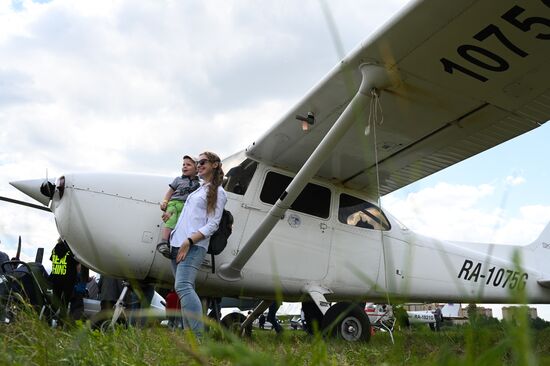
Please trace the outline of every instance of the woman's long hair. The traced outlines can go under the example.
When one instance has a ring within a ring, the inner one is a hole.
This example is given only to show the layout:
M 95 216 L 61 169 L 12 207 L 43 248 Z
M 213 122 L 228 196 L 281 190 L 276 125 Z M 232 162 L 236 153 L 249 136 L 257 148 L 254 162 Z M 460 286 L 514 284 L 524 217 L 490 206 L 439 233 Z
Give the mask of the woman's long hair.
M 213 170 L 212 180 L 209 182 L 207 194 L 207 214 L 210 214 L 214 212 L 216 207 L 218 191 L 218 187 L 222 184 L 224 175 L 222 168 L 222 164 L 220 159 L 218 155 L 212 152 L 206 151 L 199 155 L 205 155 L 211 163 L 218 163 L 218 167 Z

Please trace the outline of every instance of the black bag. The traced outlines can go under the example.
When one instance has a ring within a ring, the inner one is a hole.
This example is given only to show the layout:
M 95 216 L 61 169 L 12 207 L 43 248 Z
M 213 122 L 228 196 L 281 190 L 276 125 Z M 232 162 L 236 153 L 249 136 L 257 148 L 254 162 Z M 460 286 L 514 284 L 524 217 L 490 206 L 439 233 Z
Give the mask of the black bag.
M 211 254 L 212 273 L 216 272 L 215 271 L 215 263 L 214 256 L 220 254 L 225 248 L 227 244 L 228 238 L 232 232 L 232 228 L 234 220 L 233 216 L 230 211 L 224 209 L 222 215 L 218 228 L 210 238 L 209 245 L 207 253 Z

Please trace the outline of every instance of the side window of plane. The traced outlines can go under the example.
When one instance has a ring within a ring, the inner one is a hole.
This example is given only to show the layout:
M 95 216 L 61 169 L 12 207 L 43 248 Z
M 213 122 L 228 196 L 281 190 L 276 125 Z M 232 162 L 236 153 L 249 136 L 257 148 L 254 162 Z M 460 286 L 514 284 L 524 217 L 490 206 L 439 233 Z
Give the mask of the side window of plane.
M 313 183 L 309 183 L 291 206 L 290 209 L 319 217 L 328 219 L 330 211 L 331 191 L 327 188 Z M 274 204 L 285 190 L 293 178 L 274 172 L 268 172 L 260 195 L 261 201 L 270 204 Z
M 362 228 L 386 231 L 390 229 L 390 225 L 384 213 L 375 205 L 363 200 L 347 194 L 341 194 L 340 196 L 338 217 L 339 221 L 345 224 Z
M 227 172 L 225 176 L 226 178 L 223 186 L 226 191 L 241 195 L 245 194 L 251 180 L 257 167 L 258 163 L 250 159 L 246 159 L 240 164 L 232 168 Z

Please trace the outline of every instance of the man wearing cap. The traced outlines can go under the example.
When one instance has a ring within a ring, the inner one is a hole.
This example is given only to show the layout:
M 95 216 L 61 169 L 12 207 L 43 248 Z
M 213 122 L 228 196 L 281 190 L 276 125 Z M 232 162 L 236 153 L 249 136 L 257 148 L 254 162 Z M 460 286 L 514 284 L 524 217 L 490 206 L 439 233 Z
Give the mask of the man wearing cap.
M 164 211 L 162 218 L 165 223 L 162 232 L 162 240 L 157 246 L 157 250 L 166 257 L 171 259 L 170 248 L 168 242 L 171 232 L 174 228 L 182 211 L 185 202 L 189 194 L 199 187 L 199 181 L 197 174 L 196 160 L 188 155 L 183 156 L 182 175 L 175 178 L 169 187 L 159 208 Z

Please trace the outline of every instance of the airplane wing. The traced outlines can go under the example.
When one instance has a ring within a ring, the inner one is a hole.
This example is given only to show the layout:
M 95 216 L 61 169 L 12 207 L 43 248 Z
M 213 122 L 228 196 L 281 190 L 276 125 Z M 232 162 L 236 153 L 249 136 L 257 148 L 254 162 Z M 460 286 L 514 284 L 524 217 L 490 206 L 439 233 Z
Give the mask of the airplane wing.
M 376 155 L 380 180 L 380 195 L 386 194 L 537 127 L 550 119 L 550 0 L 528 0 L 516 2 L 485 0 L 461 0 L 451 1 L 428 0 L 415 2 L 358 47 L 340 63 L 270 130 L 246 149 L 250 158 L 297 172 L 329 130 L 357 91 L 361 80 L 359 65 L 366 62 L 381 65 L 394 74 L 392 86 L 381 91 L 379 100 L 384 122 L 372 126 L 370 134 L 365 133 L 370 108 L 360 117 L 337 145 L 317 174 L 347 187 L 364 190 L 369 195 L 376 196 Z M 310 111 L 315 115 L 315 122 L 308 132 L 303 132 L 296 114 L 306 116 Z

